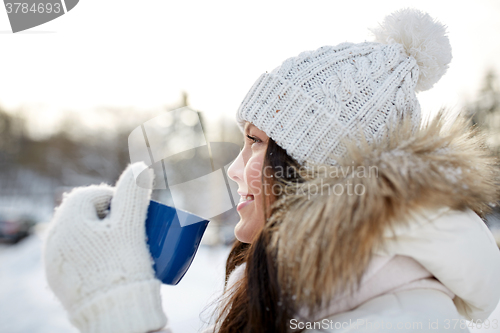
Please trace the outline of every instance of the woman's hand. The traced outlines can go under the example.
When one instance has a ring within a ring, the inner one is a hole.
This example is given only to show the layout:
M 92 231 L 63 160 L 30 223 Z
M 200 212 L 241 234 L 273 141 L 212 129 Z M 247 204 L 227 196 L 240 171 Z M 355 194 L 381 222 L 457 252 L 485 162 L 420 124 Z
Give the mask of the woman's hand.
M 161 282 L 155 278 L 152 259 L 146 242 L 145 221 L 150 198 L 153 179 L 153 171 L 148 169 L 144 189 L 136 185 L 133 168 L 143 169 L 141 163 L 131 164 L 122 174 L 115 188 L 104 184 L 77 188 L 64 197 L 62 204 L 57 208 L 43 244 L 43 259 L 48 284 L 68 312 L 71 323 L 82 332 L 124 333 L 133 332 L 141 333 L 157 330 L 165 326 L 167 319 L 162 310 L 160 292 Z M 111 200 L 110 212 L 106 211 Z

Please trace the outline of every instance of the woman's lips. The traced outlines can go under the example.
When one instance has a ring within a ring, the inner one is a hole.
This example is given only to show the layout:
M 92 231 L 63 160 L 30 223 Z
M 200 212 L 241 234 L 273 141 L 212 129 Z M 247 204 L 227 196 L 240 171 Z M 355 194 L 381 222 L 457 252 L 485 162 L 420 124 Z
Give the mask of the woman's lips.
M 250 200 L 248 200 L 241 202 L 237 205 L 237 211 L 239 211 L 244 207 L 250 203 L 254 201 L 254 199 Z

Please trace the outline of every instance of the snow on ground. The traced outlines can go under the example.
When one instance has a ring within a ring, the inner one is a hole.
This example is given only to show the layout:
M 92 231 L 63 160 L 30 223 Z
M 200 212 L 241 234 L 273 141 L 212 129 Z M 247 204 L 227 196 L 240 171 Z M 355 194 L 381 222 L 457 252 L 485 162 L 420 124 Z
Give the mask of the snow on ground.
M 13 246 L 0 245 L 0 333 L 79 333 L 66 319 L 66 313 L 47 285 L 44 275 L 41 259 L 41 235 L 37 233 Z M 163 307 L 174 333 L 186 333 L 197 332 L 206 326 L 205 322 L 210 319 L 214 306 L 206 308 L 222 291 L 224 276 L 224 265 L 229 251 L 229 247 L 215 247 L 201 246 L 189 270 L 181 282 L 176 286 L 163 285 L 161 291 L 163 303 Z M 475 333 L 484 332 L 500 332 L 500 305 L 489 319 L 497 321 L 498 328 L 483 329 L 471 328 L 471 332 Z
M 12 246 L 1 246 L 0 251 L 0 332 L 17 333 L 28 333 L 48 332 L 61 333 L 65 332 L 78 333 L 66 319 L 64 310 L 47 287 L 41 263 L 41 239 L 37 236 L 31 236 Z
M 78 330 L 71 325 L 62 306 L 47 285 L 41 260 L 41 248 L 42 242 L 40 234 L 35 234 L 12 246 L 0 245 L 0 333 L 78 333 Z M 213 299 L 221 294 L 223 285 L 225 261 L 229 252 L 229 247 L 213 247 L 201 246 L 188 272 L 177 286 L 163 285 L 161 291 L 163 303 L 163 307 L 174 333 L 184 333 L 197 332 L 205 326 L 202 320 L 210 317 L 210 311 L 201 312 Z
M 190 268 L 179 284 L 175 286 L 163 285 L 161 291 L 164 311 L 169 321 L 169 325 L 174 333 L 195 332 L 207 327 L 213 312 L 216 298 L 221 295 L 223 288 L 225 273 L 225 262 L 230 251 L 230 247 L 208 247 L 200 246 L 197 254 Z

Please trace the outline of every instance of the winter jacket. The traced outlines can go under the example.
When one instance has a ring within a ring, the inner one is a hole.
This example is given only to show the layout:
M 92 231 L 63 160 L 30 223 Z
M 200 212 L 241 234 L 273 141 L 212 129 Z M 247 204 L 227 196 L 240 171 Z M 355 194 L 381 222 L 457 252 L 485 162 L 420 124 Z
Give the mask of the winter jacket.
M 464 319 L 473 320 L 470 325 L 487 319 L 500 301 L 500 253 L 492 235 L 482 220 L 471 209 L 464 212 L 451 210 L 445 207 L 443 209 L 427 212 L 415 218 L 408 228 L 397 229 L 398 240 L 387 232 L 387 250 L 379 252 L 383 255 L 407 256 L 414 259 L 429 271 L 434 278 L 423 278 L 385 291 L 341 313 L 335 313 L 335 305 L 330 313 L 328 308 L 306 321 L 315 322 L 327 318 L 329 324 L 322 326 L 330 328 L 336 328 L 335 332 L 347 332 L 354 327 L 357 332 L 372 332 L 371 328 L 378 323 L 382 332 L 383 322 L 386 329 L 402 328 L 406 331 L 424 332 L 428 331 L 459 332 L 468 332 Z M 426 285 L 429 280 L 436 280 L 452 292 L 451 296 L 432 285 Z M 379 287 L 384 281 L 384 274 L 381 272 L 370 278 L 378 281 Z
M 499 188 L 497 162 L 484 146 L 484 137 L 461 118 L 448 125 L 441 113 L 430 123 L 415 131 L 405 124 L 389 129 L 385 139 L 378 142 L 349 145 L 345 159 L 339 159 L 340 165 L 350 166 L 363 165 L 378 166 L 377 179 L 351 179 L 365 187 L 366 195 L 352 198 L 347 195 L 307 196 L 311 194 L 292 195 L 283 200 L 281 212 L 276 214 L 281 224 L 276 233 L 278 250 L 295 259 L 282 269 L 290 269 L 288 275 L 300 280 L 299 290 L 312 290 L 317 283 L 314 277 L 331 268 L 330 280 L 322 280 L 325 288 L 342 290 L 347 280 L 360 273 L 362 283 L 356 293 L 331 297 L 320 311 L 308 313 L 307 302 L 300 306 L 300 310 L 290 322 L 291 328 L 309 328 L 304 332 L 384 332 L 394 330 L 409 332 L 469 332 L 465 319 L 475 322 L 487 319 L 500 301 L 500 252 L 493 236 L 483 221 L 484 213 L 488 211 L 490 203 L 498 202 Z M 244 276 L 244 263 L 233 271 L 228 282 L 228 286 Z M 308 217 L 311 212 L 323 212 L 324 220 L 315 225 Z M 320 179 L 327 184 L 334 184 L 341 180 L 339 176 L 327 175 Z M 321 267 L 311 266 L 307 259 L 316 254 Z M 303 277 L 295 272 L 306 272 Z

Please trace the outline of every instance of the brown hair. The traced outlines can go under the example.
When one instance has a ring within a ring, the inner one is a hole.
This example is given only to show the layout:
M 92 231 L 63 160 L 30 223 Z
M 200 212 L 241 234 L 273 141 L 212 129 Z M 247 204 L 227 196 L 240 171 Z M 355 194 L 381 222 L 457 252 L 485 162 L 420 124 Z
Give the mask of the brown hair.
M 469 208 L 481 216 L 492 210 L 488 203 L 498 203 L 500 195 L 498 159 L 487 149 L 485 136 L 475 128 L 471 128 L 467 119 L 460 117 L 449 123 L 446 113 L 440 113 L 425 125 L 415 128 L 409 116 L 389 125 L 385 136 L 370 143 L 362 134 L 360 141 L 348 138 L 345 155 L 337 158 L 338 166 L 348 169 L 338 170 L 335 165 L 329 169 L 319 166 L 309 175 L 299 170 L 300 177 L 307 181 L 297 186 L 300 191 L 287 191 L 271 205 L 270 216 L 256 239 L 250 245 L 236 243 L 227 262 L 227 275 L 239 264 L 246 262 L 245 278 L 240 279 L 228 295 L 229 300 L 217 322 L 221 332 L 287 332 L 288 319 L 297 314 L 297 308 L 309 308 L 313 314 L 337 296 L 344 296 L 345 291 L 353 292 L 358 288 L 374 249 L 384 245 L 385 233 L 399 226 L 408 227 L 413 215 L 421 210 L 446 207 L 464 211 Z M 269 165 L 280 166 L 293 162 L 283 151 L 271 141 L 265 160 Z M 343 191 L 339 194 L 329 191 L 337 185 L 363 186 L 363 193 L 351 195 Z M 374 168 L 375 174 L 358 174 L 359 168 Z M 328 190 L 325 194 L 316 190 L 324 187 Z M 279 181 L 279 177 L 271 177 L 272 183 Z
M 272 234 L 277 226 L 275 222 L 270 223 L 268 217 L 275 212 L 273 203 L 282 195 L 275 194 L 271 196 L 271 204 L 268 208 L 263 195 L 263 204 L 266 214 L 265 218 L 266 224 L 250 245 L 236 240 L 226 262 L 226 283 L 231 272 L 239 265 L 246 262 L 245 277 L 234 285 L 235 289 L 223 307 L 217 319 L 216 327 L 219 327 L 218 333 L 240 332 L 257 332 L 261 333 L 270 332 L 276 333 L 288 332 L 289 320 L 294 311 L 293 302 L 287 302 L 278 281 L 276 261 L 276 253 L 271 253 L 269 245 Z M 303 178 L 294 170 L 300 165 L 270 138 L 264 159 L 262 177 L 261 177 L 264 193 L 274 193 L 270 189 L 273 185 L 285 182 L 301 182 Z M 271 168 L 271 176 L 265 173 Z M 287 172 L 278 172 L 283 169 Z

